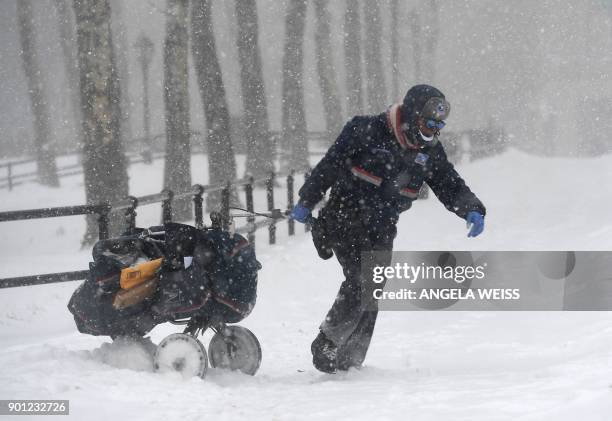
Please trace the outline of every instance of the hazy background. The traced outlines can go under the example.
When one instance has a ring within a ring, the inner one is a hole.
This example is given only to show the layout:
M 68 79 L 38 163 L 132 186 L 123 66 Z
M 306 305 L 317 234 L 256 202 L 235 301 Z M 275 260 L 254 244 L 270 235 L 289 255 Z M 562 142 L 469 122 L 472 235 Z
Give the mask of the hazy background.
M 444 92 L 453 105 L 448 130 L 464 130 L 492 125 L 505 128 L 515 146 L 530 152 L 548 155 L 590 155 L 610 150 L 607 139 L 612 127 L 612 82 L 609 77 L 612 66 L 612 8 L 607 0 L 564 1 L 560 0 L 530 1 L 526 0 L 500 1 L 461 0 L 440 2 L 440 36 L 433 57 L 434 68 L 427 79 L 416 81 L 409 13 L 423 8 L 423 1 L 401 1 L 399 7 L 399 90 L 393 93 L 391 87 L 390 38 L 390 0 L 380 0 L 380 8 L 383 22 L 382 51 L 388 104 L 399 101 L 411 85 L 423 82 L 432 83 Z M 121 1 L 111 2 L 121 19 L 113 21 L 114 38 L 123 37 L 128 48 L 129 83 L 128 88 L 131 137 L 142 137 L 142 80 L 134 43 L 142 32 L 155 42 L 150 89 L 153 134 L 164 133 L 162 44 L 165 33 L 165 0 Z M 33 145 L 32 116 L 20 52 L 16 18 L 16 0 L 0 0 L 0 157 L 32 155 Z M 34 1 L 34 14 L 42 73 L 51 113 L 52 136 L 61 150 L 74 150 L 77 144 L 59 39 L 58 16 L 51 0 Z M 285 1 L 258 0 L 258 8 L 261 51 L 271 130 L 280 130 Z M 213 22 L 230 112 L 238 116 L 242 111 L 236 43 L 236 26 L 233 2 L 213 1 Z M 308 131 L 322 130 L 324 126 L 314 53 L 314 11 L 309 3 L 304 44 L 304 91 Z M 345 72 L 343 46 L 344 1 L 329 2 L 332 21 L 333 58 L 342 99 L 343 115 L 346 120 Z M 192 128 L 199 131 L 206 125 L 192 67 L 190 80 Z

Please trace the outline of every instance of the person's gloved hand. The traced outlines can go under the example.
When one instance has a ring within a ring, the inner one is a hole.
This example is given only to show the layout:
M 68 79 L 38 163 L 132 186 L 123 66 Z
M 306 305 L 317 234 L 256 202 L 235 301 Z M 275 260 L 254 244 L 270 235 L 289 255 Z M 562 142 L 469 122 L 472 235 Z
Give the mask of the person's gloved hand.
M 466 220 L 467 222 L 467 227 L 469 230 L 467 237 L 475 237 L 482 233 L 484 229 L 484 216 L 479 213 L 475 211 L 472 211 L 467 214 Z
M 301 223 L 306 223 L 307 219 L 310 215 L 311 214 L 311 210 L 299 203 L 293 208 L 293 209 L 290 214 L 289 217 Z

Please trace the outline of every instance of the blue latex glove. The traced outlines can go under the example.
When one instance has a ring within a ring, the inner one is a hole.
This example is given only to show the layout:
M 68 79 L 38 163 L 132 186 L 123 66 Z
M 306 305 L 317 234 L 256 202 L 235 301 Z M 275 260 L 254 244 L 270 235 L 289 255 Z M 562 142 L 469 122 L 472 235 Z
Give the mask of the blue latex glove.
M 311 213 L 311 210 L 299 203 L 293 208 L 293 209 L 288 217 L 302 223 L 306 223 L 307 220 Z
M 475 211 L 472 211 L 467 214 L 466 220 L 467 222 L 467 227 L 469 230 L 467 237 L 475 237 L 482 233 L 484 229 L 484 216 L 479 213 Z

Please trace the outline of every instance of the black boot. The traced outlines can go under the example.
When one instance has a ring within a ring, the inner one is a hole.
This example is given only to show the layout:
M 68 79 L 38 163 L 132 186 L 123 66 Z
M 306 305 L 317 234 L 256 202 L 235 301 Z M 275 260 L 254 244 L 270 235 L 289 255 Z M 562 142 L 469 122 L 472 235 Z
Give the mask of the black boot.
M 320 371 L 331 374 L 337 372 L 337 346 L 321 332 L 320 332 L 311 345 L 311 350 L 313 357 L 313 366 Z

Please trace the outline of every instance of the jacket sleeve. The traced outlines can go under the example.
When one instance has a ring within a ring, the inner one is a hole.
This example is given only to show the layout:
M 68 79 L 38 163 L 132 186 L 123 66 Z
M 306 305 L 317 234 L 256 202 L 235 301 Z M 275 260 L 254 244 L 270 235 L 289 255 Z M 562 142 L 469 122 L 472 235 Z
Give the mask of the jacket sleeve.
M 442 146 L 438 143 L 434 153 L 435 157 L 432 170 L 426 179 L 426 181 L 442 204 L 450 211 L 464 219 L 470 211 L 476 211 L 480 213 L 484 216 L 486 213 L 486 208 L 476 196 L 469 188 L 461 177 L 454 168 L 453 164 L 449 162 L 445 152 Z
M 321 160 L 315 167 L 299 191 L 300 203 L 311 210 L 324 197 L 326 192 L 343 173 L 345 169 L 350 168 L 352 160 L 358 150 L 360 142 L 360 134 L 363 130 L 360 126 L 358 116 L 347 123 L 333 145 L 329 149 Z

